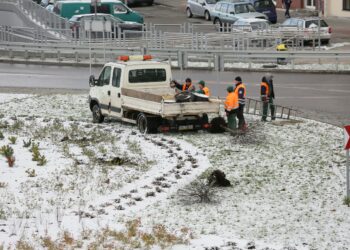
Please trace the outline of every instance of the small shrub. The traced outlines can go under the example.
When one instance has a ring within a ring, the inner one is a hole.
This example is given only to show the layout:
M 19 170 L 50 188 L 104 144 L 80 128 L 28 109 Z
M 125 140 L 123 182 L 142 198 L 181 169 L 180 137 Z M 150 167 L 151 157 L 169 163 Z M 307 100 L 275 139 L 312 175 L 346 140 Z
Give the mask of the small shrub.
M 4 188 L 7 187 L 8 184 L 5 182 L 0 182 L 0 188 Z
M 155 196 L 155 192 L 151 191 L 152 192 L 147 192 L 146 195 L 146 197 L 154 197 Z
M 12 136 L 8 138 L 11 144 L 16 144 L 17 138 L 18 137 Z
M 37 165 L 39 166 L 43 166 L 46 165 L 47 161 L 46 157 L 44 155 L 40 155 L 38 161 Z
M 32 177 L 30 178 L 35 177 L 37 176 L 35 170 L 36 169 L 28 169 L 25 171 L 28 175 L 28 177 Z
M 141 239 L 145 245 L 147 249 L 148 248 L 149 248 L 153 246 L 156 242 L 156 241 L 155 237 L 151 234 L 147 233 L 143 233 L 142 235 L 141 233 Z
M 39 151 L 39 143 L 37 143 L 33 142 L 29 151 L 32 152 Z
M 63 241 L 62 239 L 63 243 L 65 243 L 67 245 L 73 245 L 74 243 L 74 239 L 70 233 L 66 231 L 65 231 L 63 235 Z
M 0 207 L 0 220 L 6 220 L 7 219 L 7 215 L 3 208 Z
M 1 147 L 0 150 L 0 154 L 7 158 L 13 156 L 14 152 L 13 148 L 11 146 L 7 145 L 5 147 L 5 145 Z
M 20 129 L 24 126 L 24 122 L 23 121 L 17 120 L 10 128 L 11 131 L 15 131 Z
M 30 243 L 25 241 L 24 239 L 20 239 L 16 244 L 16 245 L 15 249 L 20 250 L 34 250 L 35 248 L 31 245 L 30 244 Z
M 9 167 L 13 167 L 15 162 L 15 157 L 13 156 L 9 156 L 11 157 L 6 157 L 7 161 Z
M 4 138 L 4 136 L 2 132 L 0 130 L 0 140 L 3 140 Z
M 52 240 L 50 236 L 44 236 L 46 237 L 42 237 L 41 240 L 42 241 L 41 244 L 44 248 L 48 249 L 57 250 L 55 249 L 60 249 L 58 245 L 55 241 Z
M 344 197 L 343 201 L 344 205 L 348 205 L 346 206 L 350 207 L 350 197 L 346 197 L 348 196 Z
M 30 138 L 28 141 L 23 140 L 23 147 L 28 148 L 30 147 L 32 142 Z
M 37 161 L 38 162 L 39 161 L 41 156 L 39 151 L 37 150 L 36 150 L 32 152 L 32 159 L 33 161 Z
M 183 189 L 178 190 L 179 197 L 180 196 L 184 202 L 192 203 L 193 202 L 200 202 L 200 203 L 204 202 L 208 202 L 212 201 L 216 193 L 212 186 L 207 184 L 206 181 L 200 180 L 192 183 Z

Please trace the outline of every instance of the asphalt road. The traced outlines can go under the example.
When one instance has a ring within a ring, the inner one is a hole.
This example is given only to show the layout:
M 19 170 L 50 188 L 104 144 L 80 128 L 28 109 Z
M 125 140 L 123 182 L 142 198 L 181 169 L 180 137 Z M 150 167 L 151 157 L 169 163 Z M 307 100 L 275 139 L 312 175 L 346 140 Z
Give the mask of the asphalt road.
M 337 125 L 350 124 L 350 75 L 332 74 L 287 73 L 276 73 L 274 77 L 276 97 L 276 103 L 284 106 L 293 107 L 303 112 L 302 115 L 306 117 L 312 118 Z M 0 92 L 7 87 L 17 87 L 12 91 L 20 92 L 25 88 L 54 88 L 71 90 L 76 89 L 88 90 L 88 86 L 89 68 L 78 68 L 51 66 L 12 64 L 0 64 Z M 234 77 L 240 75 L 247 86 L 247 96 L 253 98 L 259 99 L 259 87 L 261 78 L 263 73 L 247 72 L 224 72 L 220 73 L 195 70 L 190 70 L 181 72 L 176 69 L 173 73 L 173 78 L 180 81 L 189 76 L 195 83 L 202 79 L 206 81 L 212 92 L 212 95 L 225 97 L 226 93 L 226 87 L 233 82 Z M 99 72 L 100 68 L 93 68 L 91 72 L 97 76 Z

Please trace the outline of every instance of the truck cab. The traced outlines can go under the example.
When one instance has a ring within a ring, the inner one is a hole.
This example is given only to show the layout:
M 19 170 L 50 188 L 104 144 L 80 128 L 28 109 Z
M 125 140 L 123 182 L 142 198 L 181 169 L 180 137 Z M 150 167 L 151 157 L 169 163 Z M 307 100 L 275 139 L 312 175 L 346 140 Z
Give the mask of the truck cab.
M 194 130 L 201 129 L 208 124 L 206 113 L 219 113 L 219 104 L 207 101 L 179 103 L 175 101 L 175 90 L 169 86 L 172 79 L 172 72 L 169 64 L 165 62 L 160 62 L 148 60 L 149 56 L 126 56 L 118 61 L 105 64 L 98 77 L 90 76 L 89 85 L 90 83 L 89 103 L 94 122 L 99 123 L 103 122 L 105 117 L 109 117 L 116 118 L 123 121 L 136 124 L 141 132 L 151 132 L 177 130 Z M 133 57 L 133 61 L 128 59 Z

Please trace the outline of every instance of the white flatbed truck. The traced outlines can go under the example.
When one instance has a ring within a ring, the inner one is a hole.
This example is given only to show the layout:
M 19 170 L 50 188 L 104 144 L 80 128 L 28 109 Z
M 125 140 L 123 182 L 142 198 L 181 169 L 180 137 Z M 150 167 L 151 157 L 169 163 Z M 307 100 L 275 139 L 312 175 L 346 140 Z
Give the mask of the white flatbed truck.
M 176 102 L 175 97 L 175 90 L 169 86 L 172 79 L 172 73 L 169 63 L 142 59 L 140 60 L 128 60 L 112 62 L 105 64 L 98 78 L 90 76 L 89 82 L 90 86 L 89 103 L 94 122 L 99 123 L 103 122 L 105 117 L 112 117 L 128 123 L 136 124 L 142 133 L 153 132 L 162 132 L 182 130 L 197 130 L 210 128 L 207 114 L 215 114 L 219 115 L 220 107 L 220 103 L 216 100 L 210 98 L 206 101 L 190 102 Z

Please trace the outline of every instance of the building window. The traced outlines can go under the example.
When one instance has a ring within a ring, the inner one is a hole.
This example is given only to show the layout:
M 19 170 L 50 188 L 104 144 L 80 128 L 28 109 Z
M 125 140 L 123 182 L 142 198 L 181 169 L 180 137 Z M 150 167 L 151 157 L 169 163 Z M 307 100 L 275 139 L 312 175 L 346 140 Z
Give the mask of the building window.
M 350 0 L 343 0 L 343 10 L 346 10 L 350 11 Z

